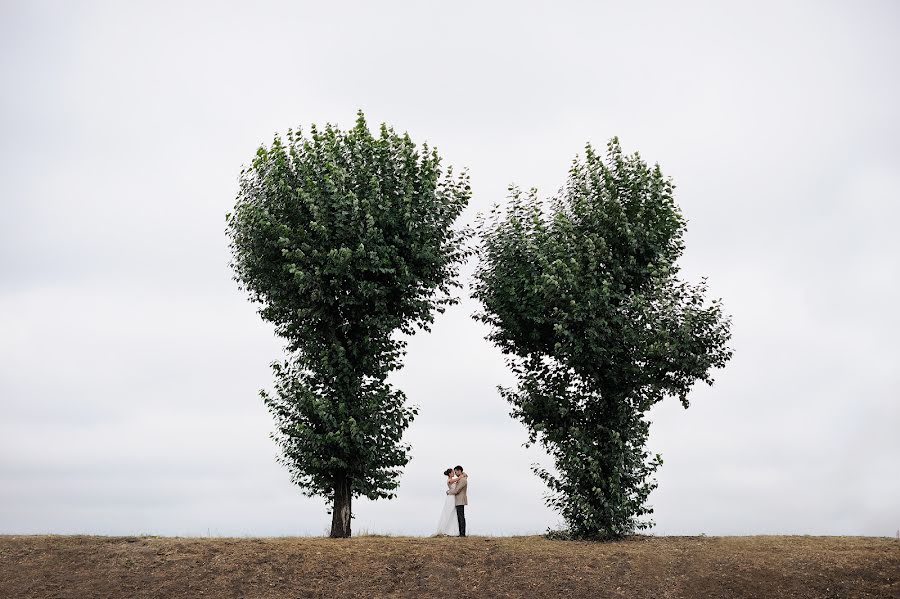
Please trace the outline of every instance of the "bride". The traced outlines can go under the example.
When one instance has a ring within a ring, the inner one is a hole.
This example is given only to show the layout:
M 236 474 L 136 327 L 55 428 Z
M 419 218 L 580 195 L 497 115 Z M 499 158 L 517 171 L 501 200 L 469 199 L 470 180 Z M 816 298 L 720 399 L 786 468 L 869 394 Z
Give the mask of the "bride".
M 447 494 L 442 512 L 441 513 L 436 535 L 446 535 L 457 536 L 459 533 L 459 524 L 456 516 L 455 501 L 455 495 L 451 494 Z M 449 468 L 443 473 L 447 478 L 446 483 L 449 490 L 455 490 L 459 477 L 454 476 L 454 470 Z

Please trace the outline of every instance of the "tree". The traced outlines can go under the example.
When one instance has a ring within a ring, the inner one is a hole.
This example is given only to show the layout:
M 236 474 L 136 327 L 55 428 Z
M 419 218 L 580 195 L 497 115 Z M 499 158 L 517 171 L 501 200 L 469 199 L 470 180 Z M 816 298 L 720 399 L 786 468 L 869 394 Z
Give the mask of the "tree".
M 412 334 L 418 328 L 428 330 L 435 313 L 458 301 L 452 293 L 460 265 L 471 252 L 465 246 L 470 231 L 451 227 L 472 195 L 466 173 L 454 177 L 452 167 L 443 172 L 437 151 L 424 144 L 420 151 L 407 134 L 399 135 L 382 123 L 379 137 L 372 136 L 361 111 L 353 128 L 345 132 L 330 124 L 321 129 L 312 125 L 309 136 L 289 129 L 284 142 L 278 135 L 269 147 L 260 146 L 249 168 L 242 170 L 235 208 L 226 217 L 235 280 L 260 307 L 259 313 L 286 342 L 287 359 L 272 364 L 275 377 L 274 393 L 259 392 L 277 424 L 272 437 L 280 445 L 282 462 L 306 496 L 322 496 L 332 501 L 332 537 L 351 536 L 352 497 L 394 498 L 400 472 L 409 460 L 409 447 L 400 441 L 417 410 L 405 405 L 405 395 L 385 381 L 390 372 L 399 368 L 406 344 L 395 333 Z
M 516 376 L 518 386 L 499 390 L 513 408 L 511 415 L 526 424 L 529 444 L 540 443 L 554 460 L 556 474 L 535 466 L 534 471 L 548 484 L 548 505 L 560 511 L 571 535 L 580 538 L 616 538 L 652 525 L 640 517 L 653 512 L 644 502 L 657 483 L 650 478 L 662 462 L 660 455 L 650 456 L 645 447 L 650 427 L 645 412 L 666 396 L 677 396 L 687 409 L 689 390 L 698 379 L 712 385 L 710 369 L 723 367 L 733 352 L 725 346 L 730 337 L 730 318 L 722 314 L 721 300 L 705 302 L 706 280 L 692 286 L 679 280 L 677 261 L 684 249 L 685 222 L 673 199 L 673 183 L 661 174 L 658 164 L 651 170 L 637 154 L 624 157 L 616 137 L 609 142 L 606 161 L 588 145 L 584 159 L 574 159 L 565 187 L 548 202 L 541 202 L 534 188 L 525 194 L 511 186 L 507 209 L 496 207 L 480 223 L 479 258 L 472 295 L 482 303 L 482 311 L 474 316 L 492 328 L 487 338 L 500 347 Z

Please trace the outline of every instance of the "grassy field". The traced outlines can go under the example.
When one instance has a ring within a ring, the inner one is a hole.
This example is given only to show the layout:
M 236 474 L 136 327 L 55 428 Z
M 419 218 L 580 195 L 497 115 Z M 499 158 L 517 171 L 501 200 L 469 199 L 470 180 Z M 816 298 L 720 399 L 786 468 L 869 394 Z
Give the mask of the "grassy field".
M 890 538 L 852 537 L 640 537 L 613 543 L 554 542 L 540 537 L 490 537 L 448 538 L 362 537 L 341 540 L 322 538 L 203 538 L 55 536 L 0 536 L 0 598 L 29 598 L 162 597 L 175 598 L 428 597 L 682 598 L 834 598 L 857 597 L 900 598 L 900 541 Z

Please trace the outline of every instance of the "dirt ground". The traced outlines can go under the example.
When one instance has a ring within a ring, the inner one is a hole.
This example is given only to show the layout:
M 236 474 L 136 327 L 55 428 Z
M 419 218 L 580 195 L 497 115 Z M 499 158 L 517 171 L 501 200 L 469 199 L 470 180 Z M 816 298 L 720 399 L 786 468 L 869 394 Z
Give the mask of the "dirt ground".
M 370 536 L 347 539 L 307 538 L 201 538 L 61 536 L 0 536 L 0 598 L 179 598 L 434 597 L 483 597 L 644 598 L 837 598 L 860 597 L 900 598 L 900 540 L 889 538 L 853 537 L 640 537 L 613 543 L 553 541 L 538 537 L 411 538 Z

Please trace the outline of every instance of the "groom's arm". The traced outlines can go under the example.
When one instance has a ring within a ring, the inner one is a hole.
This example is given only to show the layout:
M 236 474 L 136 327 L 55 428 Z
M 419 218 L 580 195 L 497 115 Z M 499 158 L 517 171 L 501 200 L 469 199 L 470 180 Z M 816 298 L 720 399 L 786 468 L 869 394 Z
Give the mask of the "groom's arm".
M 467 486 L 467 477 L 464 477 L 457 481 L 457 485 L 455 490 L 448 490 L 448 494 L 456 495 L 464 488 Z

